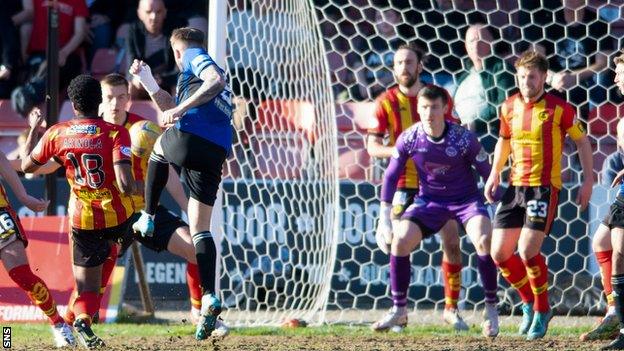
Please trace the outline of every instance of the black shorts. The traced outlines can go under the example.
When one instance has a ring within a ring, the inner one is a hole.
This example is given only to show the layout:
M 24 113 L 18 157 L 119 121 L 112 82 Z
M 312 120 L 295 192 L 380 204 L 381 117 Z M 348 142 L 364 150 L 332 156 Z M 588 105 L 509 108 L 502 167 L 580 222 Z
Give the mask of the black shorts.
M 609 227 L 609 229 L 618 228 L 624 228 L 624 198 L 619 196 L 615 200 L 613 204 L 610 206 L 609 213 L 604 219 L 602 223 Z
M 110 252 L 112 242 L 116 242 L 127 247 L 133 240 L 131 235 L 128 229 L 130 225 L 130 218 L 119 225 L 109 228 L 94 230 L 87 230 L 72 228 L 71 232 L 73 265 L 87 267 L 95 267 L 104 263 Z
M 163 205 L 158 205 L 155 212 L 154 221 L 154 231 L 152 237 L 144 237 L 139 233 L 134 233 L 130 224 L 128 228 L 135 240 L 139 241 L 144 246 L 154 251 L 159 252 L 167 250 L 168 244 L 173 235 L 178 228 L 187 226 L 187 224 L 179 217 L 168 210 Z M 131 223 L 134 223 L 140 217 L 140 213 L 135 213 L 131 218 Z M 123 247 L 121 252 L 125 252 L 126 247 Z
M 548 236 L 558 208 L 558 199 L 559 189 L 548 186 L 510 186 L 505 192 L 497 209 L 493 223 L 493 227 L 498 229 L 519 228 L 526 227 L 530 229 L 542 231 Z
M 161 139 L 161 144 L 165 159 L 169 162 L 179 166 L 182 170 L 182 174 L 190 190 L 190 196 L 196 200 L 210 206 L 214 205 L 221 178 L 223 165 L 227 156 L 227 150 L 216 144 L 196 135 L 182 131 L 175 127 L 171 127 L 164 132 Z
M 405 211 L 414 201 L 414 200 L 418 195 L 418 189 L 408 188 L 403 188 L 396 191 L 393 197 L 392 204 L 392 210 L 391 214 L 392 220 L 399 220 Z
M 25 247 L 29 244 L 20 221 L 14 210 L 9 206 L 7 207 L 0 207 L 0 250 L 17 240 L 22 241 Z

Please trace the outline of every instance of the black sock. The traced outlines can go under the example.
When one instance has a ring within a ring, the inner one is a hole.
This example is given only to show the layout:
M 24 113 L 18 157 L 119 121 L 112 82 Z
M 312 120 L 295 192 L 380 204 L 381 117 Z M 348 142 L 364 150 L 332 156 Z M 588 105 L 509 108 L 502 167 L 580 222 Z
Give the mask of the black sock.
M 194 245 L 202 290 L 203 294 L 215 294 L 215 276 L 217 253 L 215 244 L 212 235 L 210 231 L 205 231 L 203 232 L 195 233 L 192 237 Z
M 145 212 L 152 215 L 154 214 L 158 205 L 161 194 L 167 183 L 168 179 L 169 165 L 163 157 L 154 153 L 153 152 L 150 156 L 147 169 L 147 173 L 145 183 Z
M 616 314 L 620 320 L 620 328 L 624 328 L 624 274 L 620 274 L 618 275 L 612 275 L 612 281 L 613 291 L 612 295 L 614 299 L 615 303 L 615 310 Z

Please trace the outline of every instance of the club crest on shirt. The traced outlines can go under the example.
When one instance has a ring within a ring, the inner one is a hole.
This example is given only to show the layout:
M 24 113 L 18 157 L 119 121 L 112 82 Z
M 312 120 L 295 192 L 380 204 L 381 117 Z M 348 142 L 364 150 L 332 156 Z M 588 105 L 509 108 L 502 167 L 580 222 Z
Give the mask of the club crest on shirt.
M 458 153 L 457 149 L 456 149 L 452 146 L 448 146 L 445 150 L 446 155 L 450 157 L 455 157 Z
M 540 121 L 542 121 L 542 122 L 547 120 L 549 116 L 549 113 L 546 111 L 541 111 L 537 116 Z
M 488 156 L 486 152 L 482 146 L 479 152 L 476 157 L 476 161 L 479 162 L 484 162 L 486 159 L 487 161 Z

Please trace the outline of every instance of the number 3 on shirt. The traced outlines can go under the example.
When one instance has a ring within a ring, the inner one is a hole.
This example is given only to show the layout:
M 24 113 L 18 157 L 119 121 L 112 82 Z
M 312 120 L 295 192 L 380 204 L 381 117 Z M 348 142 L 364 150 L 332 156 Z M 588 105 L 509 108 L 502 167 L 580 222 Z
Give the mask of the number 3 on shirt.
M 531 200 L 527 202 L 527 215 L 530 217 L 537 217 L 546 218 L 547 216 L 548 203 L 544 201 L 532 200 Z
M 78 184 L 83 186 L 86 185 L 94 189 L 100 188 L 105 178 L 105 174 L 102 169 L 103 164 L 103 160 L 101 156 L 97 154 L 82 154 L 80 164 L 74 153 L 67 153 L 66 156 L 70 161 L 74 169 L 74 181 Z M 86 176 L 83 176 L 83 167 L 86 171 Z

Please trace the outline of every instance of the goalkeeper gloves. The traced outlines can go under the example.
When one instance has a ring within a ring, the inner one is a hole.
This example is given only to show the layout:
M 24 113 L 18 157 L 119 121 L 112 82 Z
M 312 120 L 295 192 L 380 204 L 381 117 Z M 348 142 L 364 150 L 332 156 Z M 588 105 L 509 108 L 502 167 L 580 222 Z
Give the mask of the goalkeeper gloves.
M 379 248 L 383 253 L 388 254 L 390 253 L 390 248 L 392 241 L 393 234 L 392 233 L 391 210 L 391 205 L 385 202 L 381 202 L 380 209 L 380 214 L 378 222 L 375 236 L 377 244 Z

